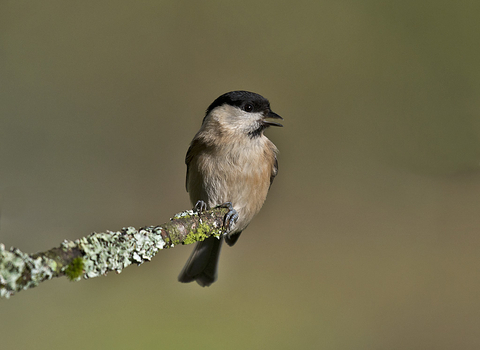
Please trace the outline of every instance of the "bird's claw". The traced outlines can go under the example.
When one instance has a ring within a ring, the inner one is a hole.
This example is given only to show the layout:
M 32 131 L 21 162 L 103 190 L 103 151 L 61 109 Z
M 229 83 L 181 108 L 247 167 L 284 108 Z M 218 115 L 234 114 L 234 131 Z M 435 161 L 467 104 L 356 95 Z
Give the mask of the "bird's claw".
M 234 209 L 231 202 L 227 202 L 217 206 L 229 209 L 227 213 L 224 218 L 224 226 L 227 230 L 227 232 L 230 232 L 234 227 L 239 217 L 239 216 L 238 212 Z
M 195 205 L 193 210 L 199 213 L 200 213 L 207 210 L 207 204 L 202 200 L 198 200 Z

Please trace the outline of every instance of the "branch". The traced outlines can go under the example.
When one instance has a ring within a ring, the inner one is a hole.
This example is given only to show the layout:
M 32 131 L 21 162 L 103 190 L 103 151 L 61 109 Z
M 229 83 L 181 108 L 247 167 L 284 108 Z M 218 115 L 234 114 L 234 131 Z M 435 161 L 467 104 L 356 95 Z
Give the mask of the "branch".
M 211 236 L 219 237 L 224 233 L 223 220 L 228 209 L 220 207 L 199 214 L 191 210 L 185 211 L 177 214 L 168 222 L 160 226 L 150 226 L 137 229 L 128 227 L 116 232 L 94 233 L 74 241 L 64 240 L 60 246 L 46 251 L 30 255 L 12 247 L 9 251 L 5 250 L 5 246 L 0 243 L 0 297 L 8 298 L 16 292 L 35 287 L 41 282 L 55 277 L 66 276 L 73 281 L 106 275 L 108 271 L 114 271 L 118 273 L 131 264 L 135 263 L 139 265 L 146 261 L 150 261 L 159 250 L 171 248 L 179 244 L 183 245 L 201 241 Z

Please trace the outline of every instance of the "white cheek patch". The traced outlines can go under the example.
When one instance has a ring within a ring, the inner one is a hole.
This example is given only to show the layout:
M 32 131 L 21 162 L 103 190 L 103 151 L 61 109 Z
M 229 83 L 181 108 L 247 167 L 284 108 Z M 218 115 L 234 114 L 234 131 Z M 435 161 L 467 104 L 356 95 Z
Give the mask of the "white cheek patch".
M 238 108 L 235 108 L 237 113 L 234 115 L 230 115 L 230 120 L 231 124 L 235 129 L 240 130 L 245 133 L 248 133 L 258 128 L 259 122 L 263 117 L 261 113 L 251 113 L 243 111 Z
M 262 113 L 252 113 L 246 112 L 239 108 L 234 106 L 228 105 L 224 105 L 215 108 L 211 113 L 213 118 L 219 122 L 220 122 L 222 128 L 229 130 L 234 133 L 240 132 L 243 134 L 247 134 L 254 130 L 258 129 L 260 120 L 264 119 Z

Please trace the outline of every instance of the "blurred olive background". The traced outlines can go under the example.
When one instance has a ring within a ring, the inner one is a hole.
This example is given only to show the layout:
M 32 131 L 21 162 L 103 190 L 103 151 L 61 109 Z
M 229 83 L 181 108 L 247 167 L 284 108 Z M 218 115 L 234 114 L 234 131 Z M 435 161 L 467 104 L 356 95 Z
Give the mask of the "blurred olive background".
M 209 104 L 222 93 L 239 89 L 255 91 L 270 99 L 273 110 L 285 118 L 284 127 L 266 131 L 280 150 L 280 170 L 263 209 L 233 249 L 223 249 L 218 282 L 208 289 L 175 281 L 192 247 L 180 247 L 159 253 L 152 262 L 101 278 L 73 283 L 62 277 L 0 302 L 0 334 L 2 349 L 185 349 L 480 349 L 480 120 L 479 116 L 480 70 L 480 1 L 238 1 L 142 1 L 2 1 L 0 5 L 0 242 L 32 253 L 56 246 L 64 239 L 73 239 L 98 231 L 160 224 L 190 205 L 184 186 L 184 156 Z

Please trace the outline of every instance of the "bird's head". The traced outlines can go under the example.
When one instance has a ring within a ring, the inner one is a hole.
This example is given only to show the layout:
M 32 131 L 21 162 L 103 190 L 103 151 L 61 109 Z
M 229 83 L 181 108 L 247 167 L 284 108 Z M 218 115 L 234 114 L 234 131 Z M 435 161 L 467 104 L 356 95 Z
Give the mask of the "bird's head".
M 231 135 L 244 135 L 250 138 L 255 138 L 263 135 L 263 131 L 270 126 L 277 126 L 282 127 L 283 125 L 272 120 L 283 120 L 283 118 L 271 110 L 269 101 L 261 95 L 252 92 L 244 91 L 234 91 L 223 94 L 219 97 L 208 107 L 203 123 L 204 127 L 208 125 L 217 128 L 219 132 Z

